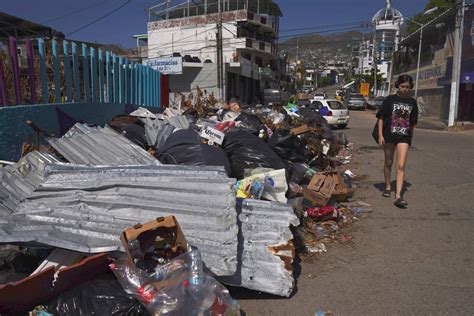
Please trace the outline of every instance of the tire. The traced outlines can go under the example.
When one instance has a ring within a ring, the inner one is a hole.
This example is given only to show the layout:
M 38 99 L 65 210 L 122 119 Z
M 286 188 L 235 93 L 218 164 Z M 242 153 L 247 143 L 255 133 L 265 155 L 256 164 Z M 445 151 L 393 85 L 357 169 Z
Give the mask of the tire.
M 347 126 L 347 124 L 341 124 L 337 126 L 339 127 L 337 128 L 341 129 L 345 129 Z

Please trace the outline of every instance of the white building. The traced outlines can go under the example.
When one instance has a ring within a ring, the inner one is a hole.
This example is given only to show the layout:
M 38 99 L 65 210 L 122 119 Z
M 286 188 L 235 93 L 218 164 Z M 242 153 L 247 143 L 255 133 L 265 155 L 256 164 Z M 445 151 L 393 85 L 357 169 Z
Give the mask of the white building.
M 366 39 L 362 41 L 359 51 L 359 65 L 355 72 L 360 74 L 364 73 L 368 73 L 377 66 L 377 71 L 381 74 L 384 79 L 389 80 L 391 68 L 391 57 L 394 51 L 398 48 L 398 44 L 400 39 L 400 28 L 404 21 L 403 16 L 400 11 L 392 7 L 391 0 L 386 0 L 386 7 L 378 11 L 372 18 L 372 24 L 375 29 L 372 39 Z M 380 95 L 388 95 L 388 81 L 381 86 L 376 93 Z
M 218 97 L 217 50 L 217 25 L 219 18 L 217 0 L 193 0 L 171 6 L 170 1 L 166 1 L 149 9 L 148 36 L 148 59 L 152 60 L 177 56 L 183 57 L 183 64 L 182 73 L 170 75 L 169 82 L 169 87 L 172 92 L 177 91 L 185 94 L 194 91 L 198 87 L 205 89 Z M 243 102 L 253 102 L 255 97 L 261 97 L 264 88 L 276 86 L 277 76 L 274 72 L 278 69 L 276 43 L 279 27 L 279 19 L 282 14 L 277 4 L 270 0 L 228 0 L 222 2 L 222 38 L 224 73 L 224 98 L 238 97 Z

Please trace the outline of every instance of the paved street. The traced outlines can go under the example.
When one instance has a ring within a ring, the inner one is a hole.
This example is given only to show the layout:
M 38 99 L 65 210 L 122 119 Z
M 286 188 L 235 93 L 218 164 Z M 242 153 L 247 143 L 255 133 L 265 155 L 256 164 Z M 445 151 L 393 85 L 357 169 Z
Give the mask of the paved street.
M 346 133 L 350 140 L 355 143 L 354 160 L 350 167 L 353 172 L 362 177 L 356 198 L 370 203 L 375 210 L 347 232 L 355 236 L 352 244 L 347 246 L 328 244 L 328 253 L 315 263 L 303 263 L 298 278 L 298 289 L 291 299 L 270 297 L 247 292 L 238 293 L 242 309 L 248 315 L 313 315 L 318 310 L 329 311 L 337 315 L 447 314 L 452 315 L 470 315 L 474 313 L 474 179 L 474 168 L 471 161 L 474 156 L 474 132 L 451 133 L 417 129 L 413 145 L 409 153 L 407 172 L 408 189 L 405 196 L 410 206 L 406 211 L 393 207 L 393 199 L 382 198 L 378 186 L 383 180 L 382 168 L 383 151 L 374 144 L 370 135 L 374 122 L 373 112 L 359 112 L 351 111 L 352 120 Z

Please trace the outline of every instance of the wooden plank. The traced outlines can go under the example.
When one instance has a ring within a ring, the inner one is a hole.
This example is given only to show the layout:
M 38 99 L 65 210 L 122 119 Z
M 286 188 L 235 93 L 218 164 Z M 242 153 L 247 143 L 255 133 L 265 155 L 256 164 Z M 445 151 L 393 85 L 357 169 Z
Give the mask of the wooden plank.
M 64 40 L 63 41 L 63 46 L 64 60 L 63 58 L 64 64 L 65 76 L 66 92 L 66 96 L 67 102 L 72 102 L 72 95 L 71 90 L 72 92 L 71 85 L 71 74 L 69 54 L 69 45 L 68 41 Z
M 61 96 L 61 86 L 59 70 L 59 65 L 58 50 L 57 41 L 54 39 L 52 39 L 52 45 L 53 65 L 53 77 L 55 89 L 54 88 L 55 94 L 55 102 L 58 103 L 62 103 Z
M 129 103 L 129 63 L 128 59 L 125 59 L 124 62 L 124 102 L 122 103 Z
M 15 37 L 9 36 L 9 49 L 11 61 L 13 78 L 13 82 L 15 95 L 15 103 L 17 104 L 21 104 L 22 102 L 21 94 L 20 81 L 20 74 L 18 58 L 17 47 L 17 42 Z
M 5 74 L 4 70 L 3 63 L 2 55 L 0 55 L 0 106 L 6 106 L 7 104 L 7 100 Z
M 73 67 L 74 87 L 74 96 L 75 102 L 80 102 L 81 100 L 81 92 L 80 81 L 79 64 L 78 57 L 77 44 L 74 42 L 71 43 L 72 57 Z
M 120 103 L 124 103 L 123 94 L 123 80 L 124 82 L 123 73 L 123 58 L 121 57 L 119 57 L 118 61 L 118 77 L 119 83 L 118 81 L 119 89 L 119 97 L 118 102 Z
M 130 89 L 129 93 L 130 97 L 130 102 L 131 104 L 135 104 L 135 81 L 135 63 L 131 62 L 130 65 Z
M 34 67 L 34 59 L 33 48 L 31 42 L 29 38 L 27 38 L 26 41 L 27 58 L 28 66 L 28 80 L 31 98 L 31 104 L 37 104 L 36 87 L 36 81 Z
M 98 65 L 99 75 L 98 79 L 99 89 L 99 102 L 104 102 L 104 69 L 103 58 L 103 54 L 101 49 L 98 49 Z
M 45 47 L 45 43 L 43 39 L 39 38 L 38 41 L 38 46 L 40 65 L 40 72 L 42 91 L 42 103 L 44 104 L 49 103 L 48 86 L 47 76 L 46 69 L 46 60 Z
M 118 72 L 117 57 L 114 53 L 113 55 L 113 76 L 112 80 L 113 82 L 113 101 L 114 103 L 118 103 Z
M 112 101 L 111 97 L 112 99 L 111 88 L 112 90 L 111 81 L 111 73 L 110 52 L 108 51 L 106 51 L 106 95 L 106 102 L 111 103 Z
M 92 47 L 90 47 L 90 67 L 91 87 L 91 101 L 93 102 L 97 102 L 97 66 L 95 54 L 95 49 Z
M 138 92 L 137 101 L 137 105 L 142 105 L 143 103 L 143 80 L 142 67 L 144 67 L 140 64 L 138 64 L 137 67 L 138 67 L 137 72 L 138 85 L 137 94 Z
M 82 47 L 83 73 L 83 81 L 85 98 L 84 101 L 86 102 L 90 102 L 91 98 L 90 97 L 90 92 L 89 71 L 89 63 L 87 53 L 87 45 L 83 43 L 82 42 Z

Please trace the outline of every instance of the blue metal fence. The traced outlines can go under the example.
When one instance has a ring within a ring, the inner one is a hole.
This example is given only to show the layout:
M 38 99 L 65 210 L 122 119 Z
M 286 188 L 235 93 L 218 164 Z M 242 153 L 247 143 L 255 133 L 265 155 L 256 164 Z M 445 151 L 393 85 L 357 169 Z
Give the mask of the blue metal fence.
M 21 104 L 86 102 L 99 103 L 117 103 L 160 107 L 160 73 L 149 67 L 110 52 L 91 47 L 84 43 L 78 43 L 71 41 L 53 39 L 49 41 L 37 38 L 34 47 L 26 41 L 27 46 L 32 48 L 32 53 L 27 56 L 29 68 L 25 70 L 20 68 L 16 52 L 17 40 L 11 36 L 9 43 L 10 58 L 0 55 L 0 106 Z M 20 76 L 28 77 L 27 85 L 21 87 Z M 21 98 L 25 94 L 30 94 L 31 98 Z M 12 82 L 8 82 L 7 78 L 13 77 Z M 7 72 L 11 72 L 13 76 L 9 76 Z

